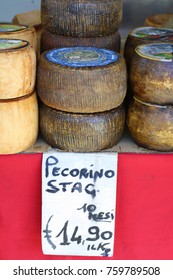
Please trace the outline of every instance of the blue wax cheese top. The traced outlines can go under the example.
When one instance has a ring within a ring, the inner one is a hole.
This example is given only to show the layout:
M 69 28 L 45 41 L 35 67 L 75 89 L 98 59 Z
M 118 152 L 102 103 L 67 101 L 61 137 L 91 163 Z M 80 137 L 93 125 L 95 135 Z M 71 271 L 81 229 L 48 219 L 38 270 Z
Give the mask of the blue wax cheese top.
M 135 50 L 138 55 L 143 57 L 146 58 L 153 60 L 164 62 L 173 62 L 173 44 L 165 43 L 155 43 L 151 44 L 146 44 L 138 46 Z
M 5 50 L 10 50 L 19 49 L 24 47 L 28 45 L 28 42 L 26 41 L 15 39 L 0 39 L 0 51 Z
M 103 49 L 92 47 L 72 47 L 70 48 L 60 48 L 51 50 L 46 53 L 46 58 L 50 61 L 56 64 L 59 64 L 63 66 L 76 67 L 91 67 L 102 66 L 110 64 L 118 60 L 118 54 L 113 51 L 105 49 Z

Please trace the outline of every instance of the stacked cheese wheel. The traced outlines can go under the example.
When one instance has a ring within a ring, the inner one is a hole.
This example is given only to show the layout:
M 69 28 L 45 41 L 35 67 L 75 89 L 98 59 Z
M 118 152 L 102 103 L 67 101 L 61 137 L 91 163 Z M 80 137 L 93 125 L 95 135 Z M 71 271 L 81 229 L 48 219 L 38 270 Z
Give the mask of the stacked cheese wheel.
M 131 62 L 133 57 L 134 56 L 136 47 L 140 45 L 145 44 L 163 42 L 173 43 L 173 29 L 164 28 L 150 27 L 139 27 L 134 29 L 129 33 L 125 42 L 124 51 L 124 55 L 126 62 L 127 68 L 127 72 L 130 73 Z M 130 101 L 133 95 L 133 92 L 131 88 L 129 78 L 128 80 L 128 91 L 126 96 L 126 100 L 127 106 Z
M 130 66 L 130 62 L 135 52 L 135 48 L 140 45 L 145 44 L 162 42 L 166 42 L 173 43 L 173 29 L 169 28 L 149 27 L 150 26 L 146 27 L 139 27 L 134 29 L 129 33 L 125 42 L 124 51 L 124 56 L 126 61 L 127 67 L 128 70 Z
M 28 41 L 17 39 L 0 39 L 0 110 L 0 154 L 9 154 L 21 152 L 31 147 L 36 142 L 38 131 L 38 108 L 35 87 L 36 65 L 36 56 L 35 51 Z
M 126 68 L 125 59 L 120 55 L 112 51 L 104 49 L 89 47 L 71 47 L 67 48 L 60 48 L 47 51 L 41 54 L 38 65 L 37 82 L 37 92 L 41 100 L 40 113 L 40 127 L 43 137 L 51 146 L 65 150 L 79 152 L 89 152 L 102 150 L 111 147 L 117 143 L 121 137 L 123 132 L 125 119 L 125 113 L 123 103 L 126 93 Z
M 153 43 L 151 44 L 144 44 L 137 47 L 131 62 L 130 73 L 130 81 L 132 92 L 134 97 L 129 107 L 127 118 L 127 124 L 130 132 L 135 141 L 140 145 L 149 149 L 164 151 L 173 151 L 173 44 L 169 43 Z
M 32 26 L 23 25 L 19 24 L 5 23 L 0 23 L 0 38 L 3 38 L 24 40 L 29 42 L 31 47 L 33 47 L 36 52 L 37 52 L 37 40 L 35 28 Z
M 42 52 L 48 50 L 55 48 L 81 46 L 111 49 L 119 53 L 121 40 L 119 32 L 119 28 L 122 20 L 122 0 L 107 0 L 103 1 L 97 0 L 69 0 L 65 1 L 59 0 L 41 0 L 41 18 L 44 29 L 41 38 L 41 48 Z

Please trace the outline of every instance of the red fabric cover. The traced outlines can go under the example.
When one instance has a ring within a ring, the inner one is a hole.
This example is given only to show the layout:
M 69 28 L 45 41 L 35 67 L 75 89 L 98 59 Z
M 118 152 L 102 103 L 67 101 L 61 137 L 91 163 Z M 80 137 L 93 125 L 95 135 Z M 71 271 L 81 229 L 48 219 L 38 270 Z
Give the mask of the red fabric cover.
M 114 256 L 108 259 L 129 260 L 163 260 L 173 259 L 173 159 L 173 155 L 169 154 L 156 155 L 150 154 L 118 154 L 118 161 L 117 207 L 116 212 L 116 226 Z M 20 154 L 16 155 L 0 155 L 0 259 L 3 260 L 30 260 L 83 259 L 96 259 L 98 260 L 106 258 L 94 257 L 50 256 L 42 255 L 41 244 L 41 172 L 42 154 Z

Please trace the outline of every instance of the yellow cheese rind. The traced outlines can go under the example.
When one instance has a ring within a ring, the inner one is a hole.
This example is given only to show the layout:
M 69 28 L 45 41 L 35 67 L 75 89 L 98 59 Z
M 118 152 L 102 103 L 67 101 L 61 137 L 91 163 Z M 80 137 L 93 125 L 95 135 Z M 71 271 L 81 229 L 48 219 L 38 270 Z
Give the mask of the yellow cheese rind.
M 0 50 L 0 99 L 8 99 L 15 98 L 27 95 L 33 91 L 35 87 L 36 71 L 36 55 L 34 50 L 29 44 L 22 48 L 15 49 L 9 50 Z
M 30 43 L 31 47 L 33 47 L 36 52 L 37 52 L 37 38 L 35 28 L 32 26 L 26 26 L 26 28 L 22 30 L 10 32 L 0 32 L 0 38 L 13 39 L 18 39 L 28 41 Z M 20 25 L 19 26 L 20 28 Z
M 0 154 L 12 154 L 22 152 L 32 147 L 35 143 L 37 139 L 38 133 L 38 104 L 37 99 L 36 92 L 34 92 L 27 96 L 19 98 L 12 100 L 4 101 L 0 101 Z

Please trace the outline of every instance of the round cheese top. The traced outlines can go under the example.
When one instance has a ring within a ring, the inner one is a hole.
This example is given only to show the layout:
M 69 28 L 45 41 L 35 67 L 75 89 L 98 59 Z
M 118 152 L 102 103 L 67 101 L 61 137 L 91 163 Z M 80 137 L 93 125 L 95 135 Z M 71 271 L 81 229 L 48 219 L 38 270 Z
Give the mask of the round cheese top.
M 0 39 L 0 51 L 8 50 L 19 49 L 24 47 L 28 45 L 28 42 L 26 41 L 14 39 Z
M 7 24 L 0 24 L 0 33 L 14 32 L 21 31 L 27 28 L 26 27 L 26 26 L 19 25 Z
M 75 67 L 83 67 L 98 66 L 102 66 L 107 65 L 114 62 L 118 60 L 118 54 L 117 54 L 113 51 L 105 49 L 101 49 L 92 47 L 72 47 L 70 48 L 64 48 L 54 49 L 50 51 L 46 54 L 47 59 L 52 62 L 56 64 L 59 64 L 64 66 Z
M 173 62 L 173 44 L 163 43 L 154 43 L 152 44 L 146 44 L 138 46 L 135 50 L 137 53 L 139 55 L 145 58 L 147 58 L 153 60 L 167 62 Z
M 137 28 L 133 30 L 130 34 L 134 37 L 140 38 L 146 40 L 157 40 L 168 41 L 172 41 L 173 43 L 173 29 L 158 28 L 152 27 L 140 27 L 142 28 Z

